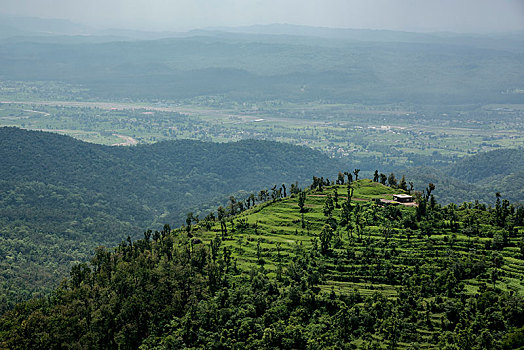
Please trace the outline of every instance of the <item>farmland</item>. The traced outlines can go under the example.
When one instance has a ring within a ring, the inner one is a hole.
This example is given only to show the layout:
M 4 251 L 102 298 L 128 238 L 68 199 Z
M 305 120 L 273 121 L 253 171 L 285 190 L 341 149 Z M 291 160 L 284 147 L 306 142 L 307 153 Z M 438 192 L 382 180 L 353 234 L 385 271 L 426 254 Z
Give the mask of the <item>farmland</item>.
M 430 187 L 418 200 L 418 207 L 382 206 L 375 201 L 403 191 L 365 179 L 351 182 L 351 192 L 346 185 L 333 185 L 317 179 L 315 185 L 303 192 L 295 187 L 290 197 L 283 195 L 281 189 L 273 189 L 268 200 L 267 194 L 246 203 L 232 198 L 227 208 L 219 207 L 216 214 L 200 220 L 189 215 L 185 225 L 173 230 L 167 225 L 160 231 L 146 231 L 142 240 L 121 242 L 112 252 L 99 247 L 90 263 L 74 266 L 70 277 L 50 297 L 26 302 L 0 318 L 0 345 L 12 348 L 37 347 L 53 348 L 66 339 L 71 344 L 93 348 L 104 345 L 150 349 L 169 346 L 180 348 L 213 347 L 256 349 L 295 348 L 399 349 L 478 348 L 511 348 L 522 343 L 524 279 L 523 211 L 500 199 L 494 208 L 473 204 L 442 206 L 435 202 Z
M 350 160 L 365 171 L 372 171 L 379 166 L 393 170 L 409 166 L 430 165 L 436 166 L 448 164 L 467 155 L 503 148 L 516 148 L 524 146 L 524 107 L 520 105 L 495 106 L 490 105 L 450 110 L 431 110 L 426 107 L 342 105 L 273 103 L 240 105 L 228 104 L 219 108 L 209 102 L 205 104 L 158 103 L 69 102 L 65 101 L 29 102 L 11 102 L 0 103 L 0 126 L 16 126 L 27 129 L 59 132 L 89 142 L 110 145 L 123 144 L 122 138 L 130 138 L 138 143 L 150 143 L 170 139 L 192 139 L 205 141 L 226 142 L 244 139 L 264 139 L 303 145 L 322 151 L 330 156 Z

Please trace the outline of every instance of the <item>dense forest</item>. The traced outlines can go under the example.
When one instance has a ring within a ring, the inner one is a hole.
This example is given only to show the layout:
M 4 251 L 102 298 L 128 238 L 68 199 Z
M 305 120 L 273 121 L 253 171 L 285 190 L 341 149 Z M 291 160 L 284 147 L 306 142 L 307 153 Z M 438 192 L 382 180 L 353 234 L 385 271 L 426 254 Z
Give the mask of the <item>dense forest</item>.
M 49 290 L 67 274 L 73 262 L 86 261 L 98 245 L 113 246 L 128 236 L 134 239 L 140 236 L 144 227 L 159 229 L 166 223 L 177 226 L 183 223 L 187 212 L 202 216 L 226 200 L 228 195 L 245 196 L 251 192 L 270 187 L 276 183 L 296 181 L 302 183 L 309 180 L 311 173 L 330 174 L 340 167 L 340 163 L 308 148 L 273 142 L 259 141 L 247 141 L 220 144 L 195 141 L 172 141 L 129 148 L 103 146 L 81 142 L 72 138 L 50 133 L 29 131 L 13 128 L 0 128 L 0 272 L 0 309 L 10 308 L 13 303 Z
M 415 183 L 415 188 L 423 188 L 424 184 L 428 182 L 435 183 L 441 190 L 436 196 L 439 201 L 443 203 L 453 202 L 458 203 L 465 201 L 473 201 L 477 200 L 484 203 L 491 203 L 493 193 L 500 192 L 507 199 L 513 202 L 523 204 L 524 200 L 524 149 L 504 149 L 478 153 L 469 157 L 465 157 L 451 164 L 437 169 L 433 167 L 418 167 L 405 169 L 403 173 Z
M 378 173 L 373 180 L 359 179 L 359 170 L 343 172 L 333 181 L 316 177 L 308 188 L 279 186 L 244 200 L 230 199 L 229 204 L 198 220 L 189 212 L 185 225 L 175 230 L 166 225 L 161 231 L 145 230 L 143 239 L 122 241 L 115 249 L 98 248 L 90 262 L 78 264 L 71 269 L 70 277 L 48 296 L 21 303 L 0 318 L 0 346 L 15 349 L 33 348 L 210 349 L 378 349 L 382 348 L 401 349 L 514 349 L 524 346 L 524 207 L 513 205 L 497 194 L 491 206 L 475 203 L 440 205 L 434 198 L 439 189 L 430 183 L 423 192 L 411 192 L 418 205 L 404 206 L 390 201 L 392 193 L 409 193 L 405 181 L 390 174 L 386 187 Z

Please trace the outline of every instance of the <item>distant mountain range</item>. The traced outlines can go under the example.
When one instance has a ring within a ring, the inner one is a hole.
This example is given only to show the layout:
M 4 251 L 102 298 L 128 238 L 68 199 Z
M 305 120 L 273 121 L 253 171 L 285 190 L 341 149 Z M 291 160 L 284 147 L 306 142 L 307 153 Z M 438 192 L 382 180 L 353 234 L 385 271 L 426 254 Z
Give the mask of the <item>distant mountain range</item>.
M 54 36 L 78 36 L 91 37 L 96 41 L 131 40 L 153 40 L 167 38 L 201 36 L 223 36 L 258 35 L 262 37 L 287 36 L 316 38 L 351 41 L 374 42 L 392 42 L 446 44 L 452 44 L 482 48 L 499 49 L 522 52 L 524 51 L 524 31 L 515 32 L 484 34 L 478 34 L 443 32 L 412 32 L 385 30 L 318 27 L 278 23 L 273 24 L 230 27 L 212 27 L 183 31 L 148 31 L 118 28 L 106 29 L 100 29 L 62 19 L 56 19 L 0 15 L 0 39 L 28 36 L 47 38 Z
M 157 33 L 116 30 L 99 31 L 65 21 L 26 18 L 2 21 L 0 32 L 0 78 L 7 80 L 36 81 L 63 81 L 88 88 L 90 98 L 119 99 L 161 99 L 174 100 L 204 96 L 219 96 L 236 101 L 259 101 L 276 100 L 300 102 L 309 101 L 374 104 L 401 103 L 441 105 L 488 103 L 519 103 L 522 99 L 519 93 L 524 76 L 524 36 L 513 33 L 492 35 L 469 35 L 445 33 L 413 33 L 386 31 L 321 28 L 284 25 L 273 25 L 213 30 L 198 30 L 182 33 Z

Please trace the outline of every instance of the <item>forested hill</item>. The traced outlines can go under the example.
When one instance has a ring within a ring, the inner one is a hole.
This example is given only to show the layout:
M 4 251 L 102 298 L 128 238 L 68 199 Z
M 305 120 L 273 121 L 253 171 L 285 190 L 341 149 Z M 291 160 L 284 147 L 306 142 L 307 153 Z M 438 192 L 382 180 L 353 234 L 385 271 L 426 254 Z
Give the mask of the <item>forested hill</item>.
M 393 193 L 405 192 L 367 179 L 342 183 L 331 185 L 317 178 L 309 188 L 246 208 L 233 201 L 225 208 L 219 208 L 216 215 L 175 230 L 165 228 L 159 232 L 145 232 L 142 240 L 122 242 L 113 250 L 98 249 L 90 263 L 75 265 L 68 279 L 48 297 L 25 302 L 0 317 L 0 349 L 51 349 L 74 348 L 99 349 L 473 349 L 521 349 L 524 344 L 524 210 L 500 199 L 493 208 L 471 204 L 441 206 L 433 199 L 431 185 L 418 199 L 418 206 L 387 205 L 380 199 L 391 199 Z
M 165 223 L 180 226 L 188 212 L 203 216 L 233 194 L 243 201 L 252 192 L 287 182 L 309 182 L 312 174 L 334 174 L 346 167 L 318 152 L 307 148 L 267 141 L 244 141 L 223 144 L 194 141 L 172 141 L 126 148 L 95 145 L 52 133 L 29 131 L 13 128 L 0 128 L 0 283 L 0 304 L 5 308 L 12 301 L 23 299 L 57 284 L 70 268 L 72 262 L 86 260 L 97 245 L 113 246 L 129 235 L 133 238 L 139 236 L 145 228 L 160 229 Z
M 489 178 L 505 176 L 524 170 L 524 149 L 504 149 L 487 152 L 482 152 L 472 156 L 464 158 L 449 167 L 448 173 L 455 177 L 471 183 L 477 183 Z
M 72 138 L 51 133 L 29 131 L 13 128 L 0 128 L 0 156 L 3 160 L 0 169 L 0 179 L 10 182 L 41 182 L 45 184 L 83 189 L 105 195 L 110 202 L 138 200 L 140 204 L 149 204 L 154 212 L 162 214 L 169 210 L 165 219 L 170 223 L 180 224 L 186 209 L 197 210 L 207 201 L 218 198 L 222 200 L 228 195 L 238 191 L 255 191 L 285 181 L 309 182 L 312 173 L 334 174 L 343 167 L 339 162 L 309 148 L 274 142 L 249 140 L 232 143 L 210 143 L 188 140 L 170 141 L 132 147 L 108 147 L 82 142 Z
M 483 152 L 463 158 L 451 165 L 437 169 L 430 167 L 419 167 L 407 169 L 402 173 L 415 183 L 415 188 L 422 189 L 429 182 L 434 183 L 439 190 L 435 195 L 442 203 L 454 202 L 459 203 L 466 201 L 472 202 L 476 200 L 488 204 L 493 204 L 495 200 L 495 194 L 500 193 L 502 197 L 516 203 L 524 203 L 524 149 L 505 149 Z

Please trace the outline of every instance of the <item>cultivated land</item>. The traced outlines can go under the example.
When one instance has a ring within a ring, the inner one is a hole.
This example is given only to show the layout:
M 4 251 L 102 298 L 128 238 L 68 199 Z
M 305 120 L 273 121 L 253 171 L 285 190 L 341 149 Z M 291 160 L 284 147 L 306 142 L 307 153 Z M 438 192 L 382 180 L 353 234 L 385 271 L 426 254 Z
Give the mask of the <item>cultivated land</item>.
M 194 31 L 155 41 L 142 38 L 41 35 L 31 31 L 31 20 L 21 28 L 0 35 L 0 152 L 0 188 L 0 314 L 0 348 L 157 349 L 381 349 L 511 349 L 524 347 L 524 170 L 523 39 L 518 33 L 484 36 L 317 29 L 285 26 L 261 26 L 256 34 L 247 32 Z M 419 190 L 430 184 L 412 207 L 381 203 L 399 192 L 393 172 Z M 363 177 L 376 175 L 384 185 L 365 179 L 335 186 L 328 180 L 314 178 L 315 186 L 302 192 L 299 188 L 309 178 L 353 169 Z M 250 191 L 292 180 L 296 184 L 261 191 L 258 196 Z M 87 144 L 58 135 L 1 126 L 60 133 L 91 143 Z M 207 215 L 229 195 L 230 204 Z M 256 140 L 280 141 L 309 148 Z M 71 276 L 56 287 L 69 270 Z
M 463 222 L 474 217 L 482 231 L 479 235 L 464 234 L 459 230 L 446 227 L 450 222 L 445 208 L 441 209 L 442 221 L 439 228 L 414 230 L 406 225 L 406 219 L 416 214 L 416 208 L 403 206 L 385 207 L 376 203 L 377 199 L 392 199 L 394 194 L 406 192 L 373 182 L 367 178 L 353 183 L 354 192 L 352 200 L 354 220 L 357 215 L 364 224 L 361 230 L 354 224 L 350 228 L 335 225 L 334 237 L 337 243 L 325 266 L 325 279 L 320 287 L 328 292 L 334 286 L 337 293 L 349 293 L 355 289 L 366 295 L 381 289 L 389 295 L 395 295 L 399 289 L 401 276 L 405 271 L 432 264 L 439 270 L 458 262 L 465 258 L 489 265 L 493 258 L 500 257 L 500 270 L 502 278 L 496 282 L 498 288 L 524 295 L 524 261 L 518 248 L 524 232 L 524 226 L 517 227 L 512 237 L 507 237 L 507 245 L 501 250 L 492 250 L 493 237 L 503 232 L 486 221 L 481 210 L 469 208 L 467 204 L 458 208 L 455 220 Z M 261 264 L 270 275 L 275 276 L 279 263 L 289 260 L 297 249 L 311 250 L 314 244 L 320 245 L 318 238 L 327 218 L 322 211 L 328 194 L 333 198 L 337 190 L 340 206 L 346 199 L 347 185 L 326 186 L 323 192 L 308 190 L 303 219 L 305 223 L 303 228 L 297 196 L 259 205 L 235 217 L 227 223 L 229 233 L 222 244 L 230 248 L 234 257 L 238 259 L 238 267 L 245 273 Z M 490 282 L 488 275 L 480 275 L 463 280 L 463 286 L 468 293 L 476 293 L 480 284 Z M 220 225 L 214 225 L 209 231 L 200 227 L 194 234 L 208 242 L 221 234 Z M 332 216 L 340 221 L 342 208 L 335 208 Z M 389 260 L 387 275 L 381 275 L 384 261 Z M 258 241 L 261 247 L 260 258 L 265 262 L 258 265 L 257 248 Z M 387 217 L 388 213 L 393 213 L 394 218 Z
M 145 231 L 143 240 L 123 242 L 111 252 L 99 247 L 90 264 L 78 264 L 71 271 L 71 276 L 49 297 L 23 303 L 0 318 L 0 345 L 15 349 L 31 347 L 58 348 L 64 345 L 93 348 L 115 347 L 151 349 L 164 348 L 306 349 L 438 349 L 442 348 L 475 349 L 510 349 L 522 346 L 524 301 L 524 210 L 499 199 L 493 209 L 470 203 L 440 207 L 427 192 L 419 198 L 419 207 L 379 206 L 377 199 L 391 199 L 393 194 L 402 192 L 365 179 L 353 182 L 353 200 L 346 203 L 347 185 L 326 185 L 306 190 L 303 217 L 299 208 L 300 191 L 295 188 L 291 197 L 281 198 L 278 190 L 269 193 L 274 198 L 243 211 L 234 199 L 227 208 L 219 208 L 215 217 L 209 216 L 199 221 L 188 214 L 187 226 L 172 230 L 167 226 L 160 232 Z
M 348 159 L 356 166 L 368 171 L 383 167 L 393 170 L 409 166 L 429 165 L 434 166 L 445 165 L 463 157 L 480 152 L 504 148 L 518 148 L 524 146 L 524 110 L 521 105 L 492 105 L 473 107 L 461 107 L 432 110 L 426 107 L 378 106 L 315 104 L 291 104 L 282 102 L 240 105 L 226 104 L 220 107 L 202 104 L 170 104 L 48 101 L 7 102 L 0 103 L 0 126 L 15 126 L 35 130 L 56 131 L 85 141 L 109 145 L 131 145 L 135 143 L 149 143 L 169 139 L 194 139 L 208 141 L 225 142 L 251 138 L 273 140 L 307 146 L 322 151 L 330 156 Z

